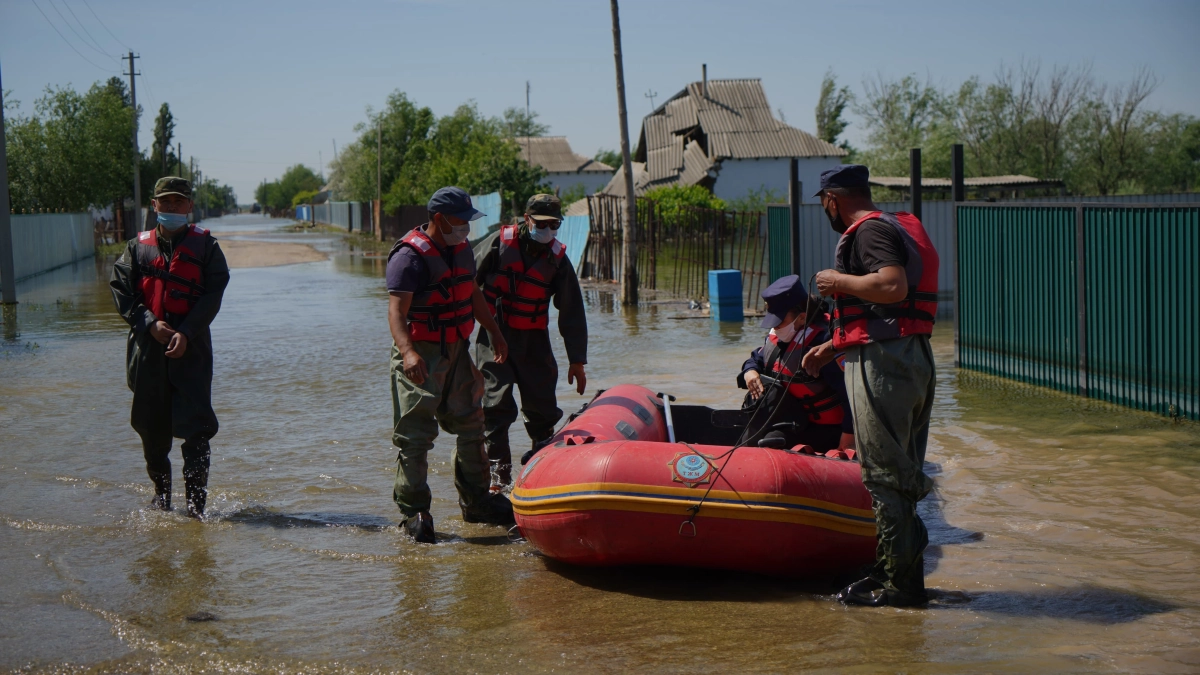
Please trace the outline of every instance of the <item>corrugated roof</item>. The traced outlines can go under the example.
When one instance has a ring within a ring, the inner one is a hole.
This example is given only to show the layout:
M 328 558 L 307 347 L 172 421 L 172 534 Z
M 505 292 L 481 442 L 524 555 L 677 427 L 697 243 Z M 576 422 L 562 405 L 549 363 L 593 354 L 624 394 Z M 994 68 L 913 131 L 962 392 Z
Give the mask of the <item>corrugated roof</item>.
M 1023 175 L 1004 175 L 1002 176 L 989 176 L 965 178 L 964 185 L 972 187 L 1018 187 L 1039 184 L 1057 184 L 1062 181 L 1042 179 Z M 894 189 L 910 187 L 910 177 L 873 176 L 868 181 L 873 185 Z M 947 178 L 932 178 L 922 177 L 922 188 L 936 187 L 941 188 L 952 188 L 951 180 Z
M 650 181 L 646 172 L 644 163 L 640 162 L 632 162 L 634 181 L 634 187 L 635 195 L 640 196 L 644 194 L 649 188 Z M 600 192 L 606 194 L 621 196 L 625 196 L 625 183 L 623 167 L 618 167 L 607 185 Z
M 585 197 L 570 204 L 563 212 L 563 217 L 580 216 L 584 216 L 589 215 L 590 212 L 587 198 Z
M 643 120 L 642 135 L 646 142 L 638 157 L 645 158 L 646 187 L 676 183 L 693 184 L 705 178 L 720 160 L 805 157 L 841 157 L 847 154 L 845 150 L 774 119 L 760 79 L 709 80 L 705 97 L 701 82 L 691 83 Z M 615 187 L 616 179 L 608 185 Z
M 540 166 L 549 173 L 612 173 L 615 169 L 606 164 L 583 156 L 573 152 L 565 136 L 552 136 L 550 137 L 519 137 L 515 139 L 521 150 L 522 158 L 532 165 Z

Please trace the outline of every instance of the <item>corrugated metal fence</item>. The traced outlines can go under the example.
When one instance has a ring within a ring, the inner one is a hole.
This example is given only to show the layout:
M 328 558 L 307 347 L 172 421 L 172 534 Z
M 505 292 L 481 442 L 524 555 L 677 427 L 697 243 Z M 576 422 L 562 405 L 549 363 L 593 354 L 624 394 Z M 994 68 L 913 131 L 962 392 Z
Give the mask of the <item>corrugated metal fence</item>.
M 1090 203 L 1069 205 L 1050 203 L 959 204 L 957 211 L 957 260 L 960 268 L 955 359 L 964 367 L 1166 415 L 1200 420 L 1200 204 L 1134 204 Z
M 11 214 L 11 226 L 15 276 L 18 280 L 65 265 L 80 259 L 95 256 L 94 218 L 88 213 L 70 214 Z

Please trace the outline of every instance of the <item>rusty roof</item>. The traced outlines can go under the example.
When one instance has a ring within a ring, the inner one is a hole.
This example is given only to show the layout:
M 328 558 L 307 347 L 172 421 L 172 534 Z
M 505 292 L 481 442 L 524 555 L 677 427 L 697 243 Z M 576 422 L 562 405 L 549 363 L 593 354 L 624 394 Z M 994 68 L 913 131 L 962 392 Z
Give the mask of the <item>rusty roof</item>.
M 547 137 L 518 137 L 514 139 L 521 149 L 522 158 L 532 165 L 540 166 L 549 173 L 612 173 L 614 168 L 596 160 L 577 154 L 573 152 L 565 136 L 549 136 Z
M 644 183 L 639 175 L 636 191 L 640 194 L 649 188 L 676 183 L 693 184 L 713 174 L 712 169 L 725 159 L 751 159 L 805 157 L 841 157 L 847 154 L 843 149 L 775 119 L 759 79 L 708 80 L 706 96 L 703 83 L 693 82 L 644 118 L 637 160 L 641 160 L 640 171 L 644 172 Z M 614 177 L 603 192 L 623 195 L 623 184 Z

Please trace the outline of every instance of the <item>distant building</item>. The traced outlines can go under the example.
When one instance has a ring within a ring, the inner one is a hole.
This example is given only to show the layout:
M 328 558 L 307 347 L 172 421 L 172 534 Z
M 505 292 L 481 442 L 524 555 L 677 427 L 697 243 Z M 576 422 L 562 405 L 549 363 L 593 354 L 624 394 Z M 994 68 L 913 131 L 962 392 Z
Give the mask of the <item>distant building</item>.
M 675 184 L 698 184 L 710 188 L 716 196 L 728 200 L 743 198 L 752 190 L 770 189 L 782 199 L 788 198 L 789 160 L 797 157 L 805 201 L 816 190 L 821 172 L 841 164 L 847 151 L 775 119 L 759 79 L 731 79 L 693 82 L 644 118 L 634 160 L 635 192 L 639 195 L 657 187 Z M 624 172 L 619 168 L 603 192 L 624 195 Z
M 520 137 L 515 139 L 521 148 L 522 156 L 529 164 L 542 167 L 548 174 L 545 181 L 561 193 L 565 193 L 580 185 L 584 188 L 586 194 L 592 194 L 604 187 L 610 181 L 615 169 L 602 162 L 574 153 L 565 137 L 561 136 L 552 137 Z

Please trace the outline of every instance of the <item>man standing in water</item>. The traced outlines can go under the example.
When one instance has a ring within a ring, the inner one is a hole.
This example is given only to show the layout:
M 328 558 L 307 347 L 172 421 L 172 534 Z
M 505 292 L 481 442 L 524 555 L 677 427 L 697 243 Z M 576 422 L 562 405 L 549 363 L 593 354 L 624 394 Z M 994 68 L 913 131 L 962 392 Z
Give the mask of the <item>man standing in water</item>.
M 388 322 L 394 342 L 391 360 L 394 424 L 393 443 L 399 448 L 393 498 L 405 517 L 403 527 L 419 543 L 436 543 L 430 508 L 431 494 L 427 481 L 427 457 L 440 428 L 457 436 L 452 460 L 461 511 L 465 522 L 510 525 L 515 523 L 511 504 L 504 495 L 489 493 L 490 475 L 484 446 L 483 377 L 472 362 L 467 348 L 477 319 L 490 336 L 498 363 L 506 360 L 507 346 L 475 282 L 476 264 L 468 242 L 471 221 L 484 216 L 471 205 L 470 195 L 456 186 L 439 189 L 428 202 L 430 222 L 407 233 L 390 251 L 386 274 L 389 297 Z
M 155 489 L 152 507 L 170 511 L 172 478 L 169 456 L 173 437 L 182 438 L 183 472 L 188 515 L 201 518 L 205 510 L 210 459 L 209 440 L 218 432 L 218 422 L 211 404 L 213 358 L 209 326 L 219 311 L 230 274 L 219 244 L 208 231 L 187 223 L 193 205 L 190 182 L 178 177 L 163 177 L 155 184 L 152 205 L 157 214 L 157 227 L 128 242 L 127 248 L 114 265 L 110 285 L 117 310 L 130 326 L 127 347 L 127 383 L 133 394 L 131 424 L 141 438 L 148 472 Z
M 877 527 L 877 561 L 869 576 L 846 587 L 836 596 L 843 604 L 909 606 L 926 602 L 922 555 L 929 538 L 915 507 L 934 485 L 923 469 L 935 384 L 934 362 L 929 341 L 936 313 L 939 257 L 920 221 L 910 213 L 882 213 L 871 200 L 867 167 L 861 165 L 847 165 L 823 172 L 818 195 L 834 230 L 842 234 L 835 253 L 835 270 L 825 270 L 815 275 L 819 294 L 834 297 L 832 340 L 810 349 L 801 365 L 814 376 L 841 351 L 845 352 L 845 383 L 853 412 L 856 441 L 865 486 L 872 495 Z
M 559 311 L 558 328 L 563 338 L 569 362 L 568 380 L 582 396 L 586 385 L 587 324 L 581 290 L 572 263 L 566 256 L 566 246 L 555 238 L 562 220 L 560 198 L 550 194 L 539 194 L 529 198 L 522 224 L 505 226 L 478 246 L 481 256 L 477 281 L 510 346 L 508 361 L 496 360 L 486 335 L 480 335 L 475 352 L 485 379 L 484 410 L 488 458 L 495 469 L 492 488 L 498 491 L 511 483 L 512 456 L 509 441 L 509 427 L 517 419 L 518 409 L 513 396 L 514 385 L 520 390 L 522 416 L 533 445 L 531 453 L 550 437 L 563 414 L 556 402 L 558 367 L 550 344 L 548 311 L 551 301 Z

